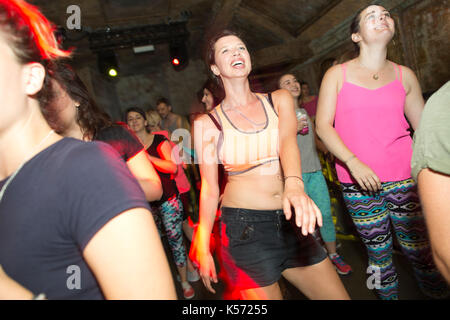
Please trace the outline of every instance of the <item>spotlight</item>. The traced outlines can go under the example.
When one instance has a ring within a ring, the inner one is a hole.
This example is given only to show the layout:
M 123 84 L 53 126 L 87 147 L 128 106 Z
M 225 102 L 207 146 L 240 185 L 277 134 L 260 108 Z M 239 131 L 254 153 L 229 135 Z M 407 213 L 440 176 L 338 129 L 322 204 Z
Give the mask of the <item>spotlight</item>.
M 104 51 L 99 53 L 98 56 L 98 66 L 101 73 L 106 76 L 110 78 L 113 78 L 118 76 L 119 72 L 119 70 L 116 56 L 114 52 L 115 51 L 109 50 L 111 51 Z
M 169 48 L 170 50 L 170 60 L 174 70 L 179 71 L 183 69 L 188 65 L 189 61 L 188 52 L 184 41 L 172 41 Z
M 118 74 L 117 70 L 113 68 L 110 68 L 108 72 L 108 75 L 112 77 L 116 77 Z

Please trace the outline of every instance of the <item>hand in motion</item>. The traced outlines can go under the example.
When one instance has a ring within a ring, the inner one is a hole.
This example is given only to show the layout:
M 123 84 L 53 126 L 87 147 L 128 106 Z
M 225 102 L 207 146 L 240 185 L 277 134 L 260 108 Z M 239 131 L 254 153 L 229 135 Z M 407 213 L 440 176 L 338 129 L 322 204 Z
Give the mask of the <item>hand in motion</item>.
M 308 197 L 304 191 L 298 188 L 289 188 L 287 187 L 284 192 L 283 199 L 283 206 L 285 215 L 287 220 L 291 219 L 292 213 L 292 206 L 294 209 L 296 226 L 301 227 L 302 233 L 305 236 L 314 232 L 316 223 L 320 228 L 322 225 L 322 215 L 319 209 L 313 201 Z
M 372 192 L 376 192 L 382 188 L 381 183 L 378 177 L 369 166 L 368 166 L 355 157 L 354 157 L 347 161 L 347 165 L 352 175 L 363 190 Z
M 190 254 L 189 254 L 191 261 L 195 264 L 198 269 L 204 285 L 209 292 L 216 293 L 212 286 L 211 281 L 218 283 L 217 277 L 214 260 L 209 249 L 202 246 L 203 241 L 197 236 L 201 233 L 196 232 L 193 237 L 193 241 L 191 247 Z

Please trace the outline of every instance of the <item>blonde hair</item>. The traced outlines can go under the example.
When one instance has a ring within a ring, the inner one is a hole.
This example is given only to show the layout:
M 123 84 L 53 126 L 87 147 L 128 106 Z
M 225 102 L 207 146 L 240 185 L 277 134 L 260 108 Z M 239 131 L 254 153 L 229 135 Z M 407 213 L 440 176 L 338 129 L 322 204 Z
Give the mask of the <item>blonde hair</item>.
M 148 110 L 146 113 L 147 117 L 147 121 L 149 126 L 160 126 L 161 120 L 162 120 L 160 116 L 157 111 L 153 110 Z

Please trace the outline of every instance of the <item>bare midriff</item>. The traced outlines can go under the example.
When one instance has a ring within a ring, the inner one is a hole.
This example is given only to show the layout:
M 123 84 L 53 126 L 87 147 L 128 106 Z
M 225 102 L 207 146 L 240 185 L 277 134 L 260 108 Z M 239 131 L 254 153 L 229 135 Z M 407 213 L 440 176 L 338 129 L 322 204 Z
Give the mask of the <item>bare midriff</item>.
M 273 162 L 263 165 L 241 174 L 228 176 L 228 180 L 224 192 L 222 202 L 222 206 L 236 208 L 242 208 L 260 210 L 275 210 L 282 209 L 282 198 L 284 185 L 278 160 Z

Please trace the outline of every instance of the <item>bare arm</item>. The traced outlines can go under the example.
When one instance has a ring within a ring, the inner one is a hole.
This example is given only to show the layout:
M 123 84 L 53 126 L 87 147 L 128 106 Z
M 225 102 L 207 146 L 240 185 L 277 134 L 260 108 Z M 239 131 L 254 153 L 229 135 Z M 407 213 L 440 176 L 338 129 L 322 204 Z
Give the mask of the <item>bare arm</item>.
M 176 299 L 176 293 L 169 265 L 154 222 L 151 213 L 145 208 L 136 208 L 125 211 L 111 220 L 97 232 L 84 249 L 83 255 L 95 275 L 104 294 L 107 299 L 157 299 L 166 300 Z
M 302 228 L 302 233 L 306 235 L 314 232 L 316 221 L 320 227 L 322 224 L 321 212 L 310 198 L 305 194 L 303 180 L 301 180 L 301 160 L 296 138 L 297 128 L 297 124 L 292 97 L 288 91 L 284 89 L 280 89 L 272 93 L 274 105 L 279 116 L 279 140 L 280 160 L 283 170 L 284 177 L 293 177 L 291 178 L 285 178 L 285 187 L 283 197 L 283 207 L 286 219 L 290 219 L 292 215 L 291 206 L 295 209 L 295 219 L 297 226 Z
M 317 113 L 315 122 L 316 124 L 316 133 L 325 145 L 327 149 L 331 152 L 340 160 L 345 163 L 347 159 L 351 158 L 353 154 L 346 146 L 340 138 L 333 125 L 335 117 L 338 89 L 338 82 L 341 75 L 340 66 L 334 66 L 327 71 L 322 81 L 319 93 Z
M 316 130 L 315 129 L 315 125 L 313 121 L 311 121 L 311 125 L 312 127 L 311 129 L 314 134 L 315 144 L 316 144 L 316 148 L 322 152 L 326 155 L 330 154 L 329 153 L 329 152 L 325 145 L 322 141 L 317 134 Z
M 146 198 L 149 202 L 158 200 L 161 198 L 163 191 L 160 179 L 149 158 L 148 153 L 144 150 L 143 150 L 127 161 L 127 165 L 132 174 L 134 175 L 143 190 L 145 194 Z
M 210 119 L 206 115 L 197 119 L 194 124 L 194 136 L 196 153 L 200 163 L 199 163 L 201 178 L 201 185 L 199 215 L 199 224 L 192 243 L 190 257 L 200 265 L 200 272 L 204 284 L 209 291 L 216 293 L 210 284 L 211 280 L 217 283 L 217 277 L 213 259 L 210 252 L 210 238 L 216 214 L 219 198 L 218 173 L 218 164 L 216 154 L 217 139 L 219 132 Z
M 406 67 L 402 67 L 403 73 L 403 82 L 406 92 L 405 104 L 404 109 L 405 114 L 409 121 L 413 129 L 413 130 L 417 130 L 420 120 L 421 116 L 424 106 L 424 102 L 420 85 L 417 78 L 412 70 Z
M 177 167 L 176 163 L 172 160 L 172 148 L 169 142 L 168 141 L 164 141 L 157 147 L 160 158 L 149 155 L 149 157 L 152 163 L 155 167 L 157 169 L 162 172 L 167 173 L 174 174 L 176 173 L 178 168 Z
M 450 197 L 450 176 L 446 175 L 427 169 L 422 169 L 418 176 L 418 189 L 423 209 L 430 238 L 433 255 L 436 265 L 446 279 L 450 284 L 450 240 L 449 236 L 450 232 L 450 203 L 448 200 Z
M 318 108 L 316 116 L 316 130 L 318 135 L 328 150 L 334 154 L 337 158 L 347 165 L 352 175 L 361 187 L 365 190 L 376 191 L 381 188 L 381 182 L 374 172 L 366 165 L 357 158 L 348 148 L 341 139 L 333 126 L 336 110 L 336 106 L 339 83 L 342 76 L 340 64 L 330 68 L 325 74 L 321 85 L 318 102 Z

